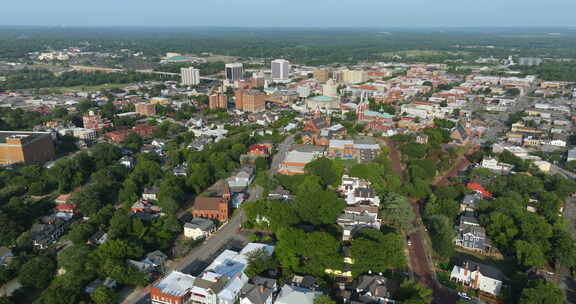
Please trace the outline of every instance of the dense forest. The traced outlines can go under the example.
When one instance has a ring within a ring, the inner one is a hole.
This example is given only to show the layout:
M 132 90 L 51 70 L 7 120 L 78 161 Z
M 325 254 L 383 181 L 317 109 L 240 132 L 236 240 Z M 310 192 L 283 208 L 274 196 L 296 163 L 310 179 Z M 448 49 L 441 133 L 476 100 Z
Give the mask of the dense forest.
M 391 31 L 384 31 L 380 29 L 315 29 L 189 28 L 138 29 L 130 28 L 80 28 L 2 27 L 0 31 L 0 59 L 18 59 L 26 57 L 29 52 L 51 49 L 62 49 L 72 45 L 85 46 L 87 51 L 104 51 L 130 49 L 142 51 L 148 56 L 159 56 L 169 52 L 196 53 L 208 52 L 217 54 L 246 57 L 285 58 L 297 63 L 312 65 L 330 64 L 336 62 L 344 64 L 367 60 L 379 60 L 387 58 L 382 54 L 410 50 L 425 51 L 443 51 L 439 53 L 421 54 L 410 58 L 424 57 L 437 60 L 456 59 L 469 56 L 494 56 L 505 57 L 511 55 L 556 57 L 576 57 L 576 33 L 571 30 L 547 29 L 489 29 L 452 29 L 448 30 L 436 29 L 395 29 Z M 551 31 L 561 35 L 550 35 Z
M 539 66 L 525 67 L 517 67 L 524 73 L 530 75 L 536 75 L 540 78 L 544 80 L 551 81 L 576 81 L 576 62 L 547 62 Z
M 115 73 L 95 72 L 83 72 L 73 71 L 67 72 L 57 75 L 45 69 L 30 69 L 26 68 L 16 72 L 12 72 L 6 75 L 6 80 L 0 84 L 1 87 L 7 89 L 35 89 L 42 88 L 69 87 L 83 85 L 89 86 L 94 85 L 126 83 L 131 83 L 161 79 L 159 75 L 131 72 L 119 72 Z

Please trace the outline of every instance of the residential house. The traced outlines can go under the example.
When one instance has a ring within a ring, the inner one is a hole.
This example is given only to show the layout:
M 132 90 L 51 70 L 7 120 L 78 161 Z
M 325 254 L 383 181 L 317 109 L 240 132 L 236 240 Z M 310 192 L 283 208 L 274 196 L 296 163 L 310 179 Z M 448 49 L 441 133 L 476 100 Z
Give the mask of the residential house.
M 200 218 L 194 218 L 189 222 L 185 223 L 184 228 L 184 236 L 189 239 L 196 240 L 202 238 L 207 238 L 210 234 L 214 232 L 216 228 L 214 222 L 208 219 Z
M 145 258 L 140 261 L 129 259 L 127 261 L 129 264 L 137 269 L 141 272 L 146 273 L 151 273 L 155 271 L 162 271 L 166 262 L 168 258 L 165 254 L 158 250 L 153 252 L 148 253 Z
M 270 155 L 271 149 L 271 145 L 263 144 L 254 144 L 256 145 L 251 145 L 247 154 L 256 157 L 268 158 Z
M 58 241 L 61 236 L 67 231 L 70 224 L 70 222 L 60 218 L 52 217 L 46 217 L 41 220 L 43 222 L 39 223 L 33 225 L 31 229 L 31 235 L 33 246 L 39 249 L 47 249 L 49 245 L 50 245 Z
M 86 286 L 85 291 L 86 293 L 91 294 L 99 287 L 103 286 L 107 288 L 112 289 L 116 287 L 117 285 L 117 281 L 112 279 L 108 276 L 104 281 L 97 279 L 93 281 Z
M 181 176 L 186 177 L 188 172 L 188 167 L 187 163 L 183 163 L 185 164 L 180 164 L 176 166 L 172 169 L 172 173 L 176 176 Z
M 355 301 L 359 303 L 368 303 L 391 304 L 396 303 L 392 296 L 400 287 L 398 281 L 389 279 L 381 275 L 373 275 L 369 274 L 360 276 L 355 283 L 354 291 L 352 296 Z
M 481 252 L 482 253 L 486 253 L 491 252 L 492 248 L 490 240 L 487 238 L 485 230 L 483 227 L 481 227 L 478 220 L 473 212 L 465 212 L 460 216 L 460 220 L 459 224 L 457 228 L 457 235 L 455 239 L 455 244 L 458 246 L 468 250 Z
M 427 144 L 429 140 L 429 136 L 425 134 L 417 134 L 416 137 L 416 142 L 420 144 Z
M 320 292 L 311 290 L 300 287 L 293 286 L 289 285 L 284 285 L 281 290 L 276 300 L 275 304 L 314 304 L 314 300 L 317 296 L 323 294 Z
M 486 199 L 491 199 L 493 198 L 492 194 L 487 191 L 482 185 L 475 183 L 468 183 L 467 186 L 468 189 L 475 191 L 475 192 L 480 194 Z
M 119 163 L 129 169 L 135 168 L 134 167 L 135 163 L 133 157 L 129 156 L 123 156 L 119 161 Z
M 358 178 L 349 176 L 345 174 L 343 175 L 341 184 L 337 190 L 344 196 L 346 201 L 348 205 L 353 205 L 361 203 L 364 204 L 370 204 L 376 206 L 380 206 L 380 200 L 378 196 L 373 189 L 370 188 L 371 182 Z
M 153 187 L 149 187 L 145 188 L 142 194 L 142 199 L 148 201 L 157 201 L 158 199 L 158 197 L 159 187 L 155 186 L 151 186 Z
M 475 211 L 479 202 L 480 202 L 483 198 L 482 194 L 478 192 L 473 192 L 475 193 L 465 195 L 462 200 L 460 204 L 460 211 L 464 212 L 465 211 Z
M 0 266 L 7 266 L 9 262 L 9 261 L 13 256 L 12 250 L 6 247 L 0 247 Z
M 199 217 L 217 220 L 221 222 L 226 222 L 229 217 L 231 196 L 231 192 L 227 182 L 220 180 L 212 186 L 204 193 L 196 197 L 194 203 L 192 213 L 193 217 Z
M 226 179 L 229 187 L 232 192 L 240 192 L 244 191 L 248 188 L 251 183 L 253 179 L 253 169 L 249 167 L 245 167 L 240 170 L 235 174 Z
M 162 209 L 162 208 L 156 205 L 155 205 L 150 201 L 142 199 L 140 199 L 134 203 L 131 208 L 132 213 L 147 213 L 161 215 Z
M 343 228 L 343 240 L 347 241 L 351 239 L 354 232 L 360 229 L 365 228 L 369 228 L 380 229 L 380 220 L 378 217 L 378 207 L 374 206 L 360 205 L 355 206 L 350 206 L 345 209 L 343 214 L 340 215 L 337 219 L 337 224 Z
M 510 164 L 503 163 L 494 158 L 484 158 L 481 163 L 481 167 L 484 168 L 491 170 L 491 171 L 503 174 L 507 174 L 512 170 L 514 166 Z
M 277 287 L 276 280 L 273 279 L 256 276 L 247 284 L 241 289 L 240 304 L 272 304 L 273 300 L 273 295 Z
M 198 283 L 195 282 L 191 299 L 195 303 L 206 303 L 233 304 L 240 300 L 242 295 L 241 291 L 250 279 L 243 273 L 247 266 L 250 254 L 262 249 L 268 254 L 272 254 L 274 247 L 269 245 L 254 243 L 249 243 L 239 252 L 228 250 L 224 250 L 202 273 L 198 278 Z
M 500 271 L 489 266 L 471 262 L 465 262 L 463 266 L 454 266 L 450 276 L 450 279 L 465 286 L 465 288 L 469 288 L 474 290 L 478 290 L 481 294 L 492 297 L 497 297 L 500 293 L 503 283 L 504 277 Z
M 278 185 L 276 189 L 272 190 L 268 193 L 268 199 L 270 200 L 274 200 L 287 201 L 291 200 L 293 196 L 291 195 L 290 191 L 289 191 L 285 189 L 280 185 Z
M 89 238 L 87 242 L 89 244 L 95 245 L 97 246 L 102 244 L 108 241 L 109 238 L 108 233 L 103 230 L 99 230 L 99 231 Z

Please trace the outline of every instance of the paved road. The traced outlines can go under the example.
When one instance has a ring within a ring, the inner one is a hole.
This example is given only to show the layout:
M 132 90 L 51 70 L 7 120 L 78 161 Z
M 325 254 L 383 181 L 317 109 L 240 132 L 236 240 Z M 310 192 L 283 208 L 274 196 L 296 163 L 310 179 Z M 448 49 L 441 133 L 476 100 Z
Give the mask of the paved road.
M 420 206 L 417 200 L 410 199 L 416 218 L 413 222 L 414 231 L 408 234 L 411 244 L 408 248 L 409 260 L 410 268 L 416 281 L 423 283 L 433 290 L 433 303 L 444 304 L 452 304 L 457 302 L 458 298 L 456 293 L 444 287 L 437 283 L 430 254 L 425 245 L 425 232 L 422 220 Z M 388 139 L 387 143 L 390 148 L 390 157 L 394 172 L 403 178 L 403 171 L 401 161 L 400 154 L 396 146 Z
M 559 286 L 564 290 L 566 297 L 567 303 L 572 304 L 576 303 L 576 281 L 572 277 L 568 268 L 562 267 L 560 274 L 560 279 Z M 564 217 L 568 225 L 568 230 L 571 234 L 573 238 L 576 238 L 576 199 L 572 198 L 568 198 L 566 202 L 564 210 Z
M 241 247 L 247 242 L 246 238 L 240 231 L 244 216 L 243 209 L 238 209 L 231 219 L 201 245 L 195 248 L 185 257 L 177 261 L 169 262 L 166 268 L 166 273 L 175 270 L 196 275 L 212 262 L 211 261 L 227 247 Z M 271 167 L 269 171 L 270 177 L 274 174 L 283 160 L 285 154 L 290 148 L 294 140 L 294 136 L 288 136 L 283 143 L 278 146 L 278 153 L 274 155 Z M 149 303 L 149 295 L 147 289 L 138 289 L 131 294 L 121 303 L 126 304 L 142 304 Z M 250 189 L 248 201 L 255 201 L 261 199 L 263 191 L 262 187 L 256 185 Z

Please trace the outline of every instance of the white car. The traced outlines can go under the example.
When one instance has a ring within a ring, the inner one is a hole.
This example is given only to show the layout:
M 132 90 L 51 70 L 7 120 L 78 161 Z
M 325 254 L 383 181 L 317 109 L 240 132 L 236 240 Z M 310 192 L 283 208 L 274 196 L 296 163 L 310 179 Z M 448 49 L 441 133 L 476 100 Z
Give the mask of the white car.
M 470 301 L 473 299 L 464 292 L 458 292 L 458 296 L 462 299 L 469 301 Z

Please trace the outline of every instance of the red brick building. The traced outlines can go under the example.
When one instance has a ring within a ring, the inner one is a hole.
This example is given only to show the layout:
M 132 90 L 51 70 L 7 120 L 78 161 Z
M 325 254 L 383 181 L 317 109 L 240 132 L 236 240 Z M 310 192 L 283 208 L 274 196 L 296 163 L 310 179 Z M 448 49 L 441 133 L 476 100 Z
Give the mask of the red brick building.
M 0 164 L 6 165 L 7 164 L 23 163 L 27 164 L 34 163 L 40 163 L 48 161 L 55 157 L 55 150 L 50 133 L 40 132 L 22 132 L 0 131 Z
M 231 194 L 228 184 L 224 180 L 220 180 L 206 191 L 207 193 L 198 196 L 195 200 L 192 213 L 193 217 L 198 217 L 211 219 L 220 221 L 221 222 L 226 222 L 229 218 Z
M 151 126 L 142 124 L 136 126 L 131 129 L 113 131 L 105 134 L 104 136 L 110 140 L 116 143 L 120 143 L 130 134 L 135 133 L 143 137 L 151 137 L 158 128 L 157 126 Z
M 84 128 L 95 130 L 99 130 L 113 126 L 111 122 L 102 118 L 100 114 L 96 114 L 90 110 L 89 114 L 83 116 L 83 122 Z
M 156 282 L 149 287 L 150 297 L 151 303 L 156 304 L 182 304 L 189 303 L 191 295 L 192 289 L 194 286 L 195 277 L 176 271 L 172 271 L 171 273 Z
M 220 109 L 218 108 L 226 109 L 227 107 L 227 97 L 225 94 L 221 93 L 216 93 L 209 96 L 209 108 L 212 109 Z
M 156 114 L 156 106 L 155 104 L 145 103 L 138 103 L 136 104 L 135 105 L 135 109 L 137 113 L 142 115 L 145 116 L 155 116 Z
M 266 95 L 262 92 L 254 90 L 237 90 L 235 93 L 236 100 L 235 103 L 237 109 L 248 112 L 260 112 L 265 110 Z

